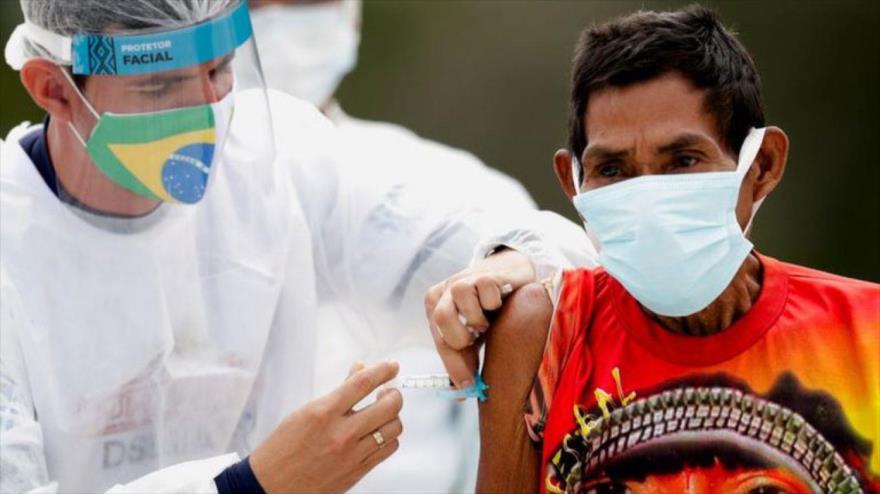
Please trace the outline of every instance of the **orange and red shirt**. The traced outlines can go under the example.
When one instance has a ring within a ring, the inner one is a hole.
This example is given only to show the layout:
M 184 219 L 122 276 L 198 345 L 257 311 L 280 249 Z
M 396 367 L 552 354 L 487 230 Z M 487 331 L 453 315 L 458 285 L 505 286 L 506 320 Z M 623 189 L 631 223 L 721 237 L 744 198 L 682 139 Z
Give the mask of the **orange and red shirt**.
M 526 413 L 526 420 L 534 440 L 542 443 L 542 492 L 626 493 L 707 492 L 741 493 L 880 492 L 880 308 L 880 285 L 841 277 L 785 263 L 758 254 L 763 268 L 763 287 L 753 307 L 730 327 L 712 336 L 695 337 L 673 334 L 651 319 L 621 285 L 602 269 L 568 271 L 562 274 L 550 334 Z

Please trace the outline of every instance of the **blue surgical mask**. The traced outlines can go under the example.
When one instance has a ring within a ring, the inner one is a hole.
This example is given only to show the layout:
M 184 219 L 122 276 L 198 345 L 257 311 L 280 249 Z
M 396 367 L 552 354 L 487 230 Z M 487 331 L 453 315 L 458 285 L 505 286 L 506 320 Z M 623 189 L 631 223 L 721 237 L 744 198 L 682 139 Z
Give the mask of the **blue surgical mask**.
M 657 314 L 680 317 L 698 312 L 715 300 L 729 284 L 753 247 L 736 219 L 736 207 L 743 178 L 756 157 L 764 136 L 765 128 L 751 130 L 742 144 L 736 171 L 662 175 L 645 175 L 582 193 L 576 178 L 574 204 L 584 219 L 588 234 L 599 252 L 598 263 L 644 306 Z M 579 167 L 573 159 L 573 178 L 578 176 Z M 753 208 L 752 218 L 760 205 L 760 199 Z

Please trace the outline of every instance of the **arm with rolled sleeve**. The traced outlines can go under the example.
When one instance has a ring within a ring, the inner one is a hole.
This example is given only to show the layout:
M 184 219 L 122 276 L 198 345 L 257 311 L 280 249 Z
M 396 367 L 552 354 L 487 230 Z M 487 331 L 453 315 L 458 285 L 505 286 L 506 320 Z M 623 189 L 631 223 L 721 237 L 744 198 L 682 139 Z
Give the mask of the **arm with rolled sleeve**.
M 529 211 L 516 217 L 504 216 L 491 228 L 485 230 L 473 253 L 472 263 L 484 258 L 500 248 L 509 248 L 521 252 L 530 258 L 535 269 L 536 281 L 548 280 L 561 269 L 583 266 L 591 267 L 596 266 L 597 253 L 582 227 L 553 212 L 547 211 Z
M 389 185 L 387 180 L 370 173 L 369 161 L 359 161 L 358 149 L 347 149 L 341 145 L 337 131 L 328 120 L 317 118 L 297 122 L 285 121 L 284 115 L 295 115 L 303 112 L 279 109 L 297 103 L 273 94 L 273 109 L 277 109 L 276 136 L 281 161 L 290 161 L 295 188 L 309 219 L 318 274 L 319 293 L 325 299 L 334 299 L 349 304 L 370 329 L 370 335 L 362 341 L 375 347 L 374 354 L 412 344 L 431 346 L 423 305 L 424 295 L 431 286 L 468 267 L 475 255 L 483 257 L 502 246 L 521 251 L 531 258 L 538 277 L 572 265 L 592 265 L 594 253 L 582 229 L 577 225 L 553 213 L 543 213 L 530 209 L 531 204 L 512 205 L 501 202 L 492 211 L 456 206 L 468 201 L 450 200 L 448 191 L 423 183 L 403 181 Z M 297 134 L 310 135 L 308 142 L 296 140 Z M 308 132 L 293 129 L 309 126 Z M 300 159 L 293 159 L 295 148 Z

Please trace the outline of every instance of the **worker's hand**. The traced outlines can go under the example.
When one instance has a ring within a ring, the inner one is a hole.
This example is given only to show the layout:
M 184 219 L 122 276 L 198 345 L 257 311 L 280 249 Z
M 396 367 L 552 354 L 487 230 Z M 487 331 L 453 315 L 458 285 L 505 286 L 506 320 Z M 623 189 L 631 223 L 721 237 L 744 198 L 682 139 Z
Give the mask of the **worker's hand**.
M 358 411 L 352 411 L 355 405 L 379 386 L 395 377 L 400 368 L 396 362 L 384 362 L 364 368 L 353 367 L 352 372 L 341 386 L 328 394 L 313 401 L 286 417 L 278 427 L 250 456 L 251 467 L 258 481 L 268 494 L 295 492 L 341 493 L 349 489 L 370 470 L 393 454 L 398 448 L 398 438 L 403 429 L 398 416 L 402 406 L 402 396 L 398 390 L 389 390 L 380 394 L 374 403 Z M 382 437 L 373 437 L 377 430 Z
M 459 389 L 471 386 L 478 364 L 479 347 L 477 343 L 480 335 L 489 329 L 490 324 L 485 312 L 499 310 L 506 295 L 520 287 L 534 281 L 536 276 L 534 268 L 528 257 L 514 250 L 504 250 L 482 260 L 431 288 L 425 298 L 425 307 L 435 345 L 451 379 Z

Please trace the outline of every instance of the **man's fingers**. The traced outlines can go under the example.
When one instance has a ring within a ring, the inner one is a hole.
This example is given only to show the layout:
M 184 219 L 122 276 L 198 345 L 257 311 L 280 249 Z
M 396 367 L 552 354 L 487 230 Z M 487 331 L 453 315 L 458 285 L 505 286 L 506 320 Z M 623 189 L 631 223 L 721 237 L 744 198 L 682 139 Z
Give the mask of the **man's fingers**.
M 483 308 L 480 304 L 480 299 L 476 288 L 473 283 L 466 280 L 462 280 L 453 284 L 450 289 L 454 303 L 460 316 L 460 323 L 463 316 L 464 324 L 479 332 L 483 331 L 488 328 L 489 324 L 488 320 L 484 317 Z
M 461 349 L 469 346 L 473 344 L 474 338 L 461 321 L 459 317 L 459 311 L 453 299 L 450 291 L 446 291 L 437 304 L 433 313 L 431 321 L 435 330 L 447 345 L 454 349 Z
M 435 340 L 435 344 L 439 355 L 450 378 L 457 388 L 462 388 L 471 385 L 478 366 L 478 347 L 474 346 L 461 350 L 455 350 L 451 348 L 442 341 Z
M 483 310 L 492 311 L 501 308 L 502 304 L 502 290 L 497 280 L 490 277 L 480 277 L 473 283 L 478 294 L 480 305 Z
M 365 367 L 364 363 L 360 361 L 356 361 L 351 365 L 348 373 L 347 378 L 350 377 L 357 372 L 361 370 Z
M 399 440 L 397 439 L 385 442 L 385 447 L 381 448 L 378 448 L 366 458 L 363 460 L 362 465 L 363 470 L 359 474 L 364 475 L 386 459 L 396 452 L 399 447 Z
M 430 320 L 437 304 L 442 295 L 445 291 L 446 287 L 446 281 L 431 287 L 427 292 L 424 301 L 426 317 Z
M 398 417 L 403 404 L 402 396 L 399 390 L 389 390 L 389 392 L 383 395 L 370 405 L 358 411 L 349 418 L 351 425 L 355 430 L 358 436 L 364 436 L 378 429 L 381 425 L 393 420 Z
M 381 362 L 359 370 L 346 379 L 344 383 L 330 394 L 330 399 L 334 406 L 341 414 L 345 413 L 379 386 L 395 377 L 399 371 L 399 364 L 395 362 Z
M 403 425 L 399 418 L 395 418 L 360 439 L 356 447 L 356 458 L 365 459 L 378 449 L 386 447 L 389 442 L 397 439 L 403 433 Z M 382 444 L 380 445 L 375 434 L 377 431 L 380 435 Z
M 354 361 L 351 366 L 348 373 L 346 379 L 350 378 L 353 375 L 365 367 L 364 363 L 360 361 Z M 345 414 L 348 415 L 355 412 L 353 409 L 349 409 Z
M 349 489 L 380 463 L 395 453 L 399 447 L 399 441 L 396 439 L 391 441 L 386 442 L 386 446 L 382 448 L 378 448 L 353 468 L 346 476 L 346 481 L 348 485 L 345 490 Z

